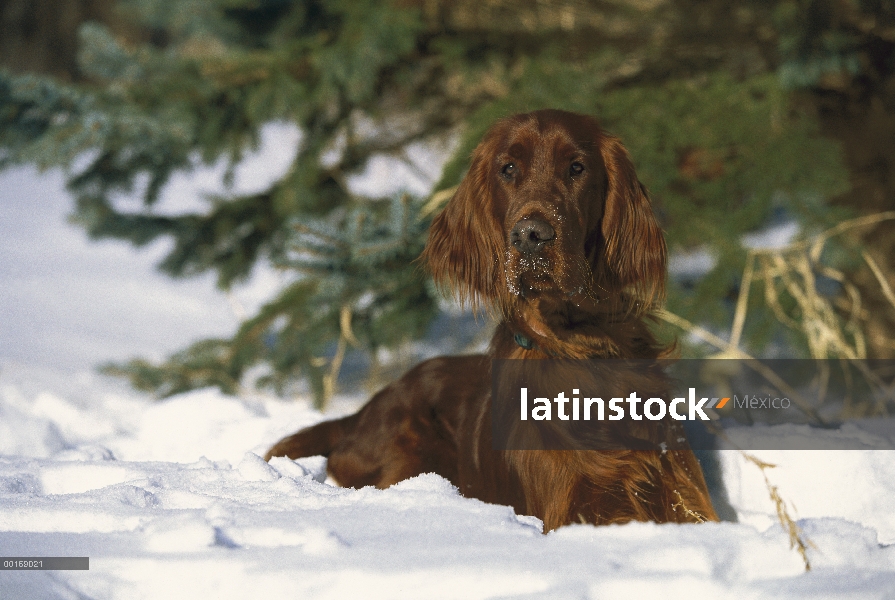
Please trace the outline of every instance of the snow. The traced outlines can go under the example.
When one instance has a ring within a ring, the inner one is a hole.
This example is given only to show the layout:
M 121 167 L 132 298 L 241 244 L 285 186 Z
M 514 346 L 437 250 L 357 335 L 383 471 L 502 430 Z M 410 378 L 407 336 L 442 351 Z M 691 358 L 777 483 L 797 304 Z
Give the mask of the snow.
M 696 279 L 710 272 L 717 264 L 717 257 L 712 254 L 708 249 L 701 247 L 690 251 L 677 251 L 672 253 L 669 258 L 668 267 L 669 275 L 684 279 Z
M 291 402 L 261 396 L 237 398 L 206 389 L 155 402 L 97 379 L 74 396 L 54 390 L 26 391 L 40 377 L 9 368 L 0 374 L 0 547 L 4 556 L 90 556 L 90 571 L 0 571 L 0 598 L 479 598 L 619 598 L 660 596 L 670 598 L 888 598 L 895 586 L 895 456 L 885 450 L 751 452 L 777 467 L 766 470 L 812 545 L 807 552 L 813 568 L 809 574 L 778 522 L 760 470 L 735 451 L 720 451 L 726 493 L 740 521 L 698 525 L 637 523 L 605 527 L 572 525 L 543 536 L 538 519 L 461 496 L 447 480 L 429 473 L 385 489 L 342 489 L 327 482 L 323 457 L 265 462 L 260 456 L 279 436 L 349 410 L 363 399 L 341 397 L 327 416 L 312 409 L 304 399 Z M 867 434 L 853 428 L 838 435 L 858 438 Z
M 791 221 L 776 224 L 754 233 L 744 235 L 741 239 L 743 247 L 753 249 L 763 249 L 778 250 L 786 247 L 793 242 L 800 230 L 798 223 Z
M 874 532 L 880 542 L 887 545 L 895 543 L 895 480 L 892 476 L 895 469 L 895 453 L 889 450 L 766 451 L 749 453 L 778 466 L 767 471 L 768 480 L 779 487 L 784 498 L 795 507 L 800 518 L 819 519 L 835 516 L 867 526 Z M 720 452 L 725 479 L 725 487 L 732 505 L 737 509 L 739 521 L 763 529 L 774 525 L 776 518 L 766 493 L 762 494 L 765 486 L 761 471 L 754 465 L 743 460 L 737 452 Z

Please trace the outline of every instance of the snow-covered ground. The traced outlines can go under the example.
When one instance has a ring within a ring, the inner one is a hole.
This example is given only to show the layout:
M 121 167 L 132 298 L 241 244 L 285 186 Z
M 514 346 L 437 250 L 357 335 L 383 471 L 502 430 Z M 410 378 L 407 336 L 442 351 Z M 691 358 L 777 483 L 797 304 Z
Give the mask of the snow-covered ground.
M 514 514 L 511 509 L 461 497 L 447 481 L 435 475 L 423 475 L 385 490 L 339 488 L 326 483 L 323 458 L 263 461 L 259 456 L 278 437 L 323 418 L 302 401 L 288 403 L 268 397 L 232 398 L 206 389 L 154 403 L 98 382 L 82 382 L 78 392 L 28 391 L 35 374 L 8 369 L 0 377 L 0 554 L 7 556 L 89 556 L 89 571 L 0 571 L 0 598 L 122 598 L 483 598 L 893 598 L 895 583 L 895 489 L 895 454 L 879 451 L 754 452 L 777 465 L 768 475 L 799 520 L 809 543 L 810 574 L 779 525 L 760 470 L 735 452 L 721 452 L 725 484 L 740 521 L 701 525 L 632 524 L 597 528 L 578 524 L 542 536 L 538 520 Z M 337 401 L 335 413 L 350 410 L 355 398 Z

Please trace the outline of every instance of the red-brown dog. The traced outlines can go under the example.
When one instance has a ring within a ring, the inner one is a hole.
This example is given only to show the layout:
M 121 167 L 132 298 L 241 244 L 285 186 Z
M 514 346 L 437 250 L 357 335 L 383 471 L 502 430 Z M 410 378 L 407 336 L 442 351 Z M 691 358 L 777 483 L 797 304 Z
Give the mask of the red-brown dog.
M 547 530 L 579 521 L 601 524 L 639 520 L 686 522 L 717 519 L 698 461 L 688 448 L 673 450 L 495 450 L 492 446 L 491 359 L 656 359 L 664 353 L 647 327 L 648 312 L 664 294 L 667 249 L 648 197 L 620 140 L 604 132 L 591 117 L 555 110 L 545 110 L 506 118 L 493 125 L 474 152 L 471 168 L 445 209 L 433 220 L 423 257 L 436 281 L 451 288 L 462 299 L 492 308 L 501 318 L 487 355 L 436 358 L 423 363 L 375 395 L 358 413 L 303 430 L 273 445 L 266 457 L 327 455 L 329 473 L 340 485 L 385 487 L 421 473 L 435 472 L 452 481 L 465 496 L 513 506 L 517 512 L 541 518 Z M 657 443 L 669 435 L 684 435 L 672 424 L 651 421 L 637 424 L 636 437 Z M 596 384 L 612 393 L 633 383 L 605 369 Z M 645 384 L 660 389 L 667 384 L 660 378 Z

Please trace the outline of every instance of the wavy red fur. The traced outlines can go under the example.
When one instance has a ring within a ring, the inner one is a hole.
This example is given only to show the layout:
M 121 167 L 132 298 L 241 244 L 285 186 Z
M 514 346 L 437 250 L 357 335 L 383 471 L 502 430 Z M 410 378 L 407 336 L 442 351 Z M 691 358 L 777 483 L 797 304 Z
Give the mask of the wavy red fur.
M 491 359 L 604 358 L 656 359 L 665 353 L 648 328 L 649 313 L 663 299 L 666 271 L 666 246 L 649 198 L 623 145 L 589 117 L 551 109 L 510 117 L 495 124 L 474 151 L 470 170 L 443 211 L 433 220 L 423 258 L 437 282 L 472 304 L 488 304 L 500 318 L 488 356 L 442 357 L 426 361 L 374 396 L 357 414 L 303 430 L 276 443 L 267 456 L 327 454 L 329 472 L 342 486 L 387 485 L 424 472 L 437 472 L 452 481 L 464 495 L 513 506 L 518 512 L 538 516 L 548 530 L 577 521 L 601 524 L 633 520 L 672 521 L 717 520 L 698 461 L 688 448 L 664 452 L 648 450 L 493 450 L 492 445 Z M 642 385 L 662 390 L 666 381 L 629 381 L 621 373 L 592 383 L 614 389 Z M 641 423 L 637 435 L 655 441 L 667 433 L 661 424 Z

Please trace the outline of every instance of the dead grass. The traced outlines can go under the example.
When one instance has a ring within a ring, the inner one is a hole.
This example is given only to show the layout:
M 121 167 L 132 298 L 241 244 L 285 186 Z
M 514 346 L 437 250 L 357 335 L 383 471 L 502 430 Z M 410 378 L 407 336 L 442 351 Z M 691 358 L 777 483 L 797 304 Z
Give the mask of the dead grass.
M 843 222 L 809 239 L 795 242 L 781 248 L 749 250 L 747 256 L 729 337 L 725 340 L 702 327 L 666 311 L 659 312 L 658 317 L 717 347 L 718 351 L 712 358 L 754 359 L 739 347 L 749 310 L 749 294 L 753 281 L 763 281 L 765 302 L 780 323 L 804 336 L 812 359 L 840 358 L 849 359 L 867 359 L 867 316 L 859 289 L 843 271 L 823 262 L 823 250 L 829 240 L 858 228 L 866 227 L 888 220 L 895 220 L 895 210 Z M 790 547 L 799 553 L 808 572 L 811 568 L 807 552 L 812 545 L 792 518 L 778 487 L 770 482 L 766 471 L 776 467 L 738 448 L 745 459 L 760 469 L 780 523 L 789 536 Z M 761 373 L 769 383 L 788 396 L 799 408 L 817 422 L 824 422 L 812 405 L 771 370 L 756 360 L 750 360 L 747 364 Z M 886 412 L 885 400 L 895 400 L 895 391 L 861 363 L 855 363 L 872 387 L 883 391 L 872 406 L 844 406 L 844 412 L 867 414 Z M 874 259 L 864 250 L 860 250 L 861 257 L 873 274 L 883 294 L 895 310 L 895 295 L 888 279 Z M 843 294 L 833 297 L 818 293 L 817 275 L 834 280 L 842 286 Z M 826 392 L 821 372 L 819 394 L 821 399 Z M 783 306 L 794 302 L 796 310 L 786 311 Z M 714 431 L 736 447 L 721 431 Z M 895 339 L 885 341 L 895 346 Z M 682 499 L 679 505 L 685 510 Z
M 807 552 L 808 547 L 816 548 L 812 542 L 805 536 L 794 519 L 790 516 L 785 502 L 779 492 L 778 487 L 772 484 L 768 478 L 766 471 L 777 466 L 776 465 L 765 462 L 741 450 L 740 451 L 744 458 L 757 466 L 761 471 L 772 502 L 774 503 L 779 522 L 789 537 L 790 548 L 797 550 L 803 561 L 806 571 L 810 571 L 811 567 Z

